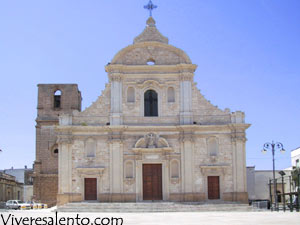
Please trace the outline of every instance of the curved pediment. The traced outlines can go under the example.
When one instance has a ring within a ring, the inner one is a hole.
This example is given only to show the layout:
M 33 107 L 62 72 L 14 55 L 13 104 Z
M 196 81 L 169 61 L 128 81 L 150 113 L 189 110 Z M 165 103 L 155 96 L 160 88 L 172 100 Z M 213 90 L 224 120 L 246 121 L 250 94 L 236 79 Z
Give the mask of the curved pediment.
M 147 134 L 143 137 L 138 140 L 135 145 L 135 148 L 169 148 L 169 145 L 166 139 L 159 136 L 159 135 L 152 133 L 148 133 L 150 134 Z
M 148 133 L 143 137 L 139 139 L 136 143 L 134 149 L 133 147 L 133 151 L 138 152 L 144 152 L 163 151 L 172 151 L 172 148 L 170 148 L 168 141 L 164 138 L 154 133 Z
M 191 64 L 191 60 L 186 54 L 185 52 L 173 46 L 164 43 L 156 42 L 140 42 L 142 43 L 137 43 L 129 46 L 121 50 L 114 58 L 110 64 L 131 65 L 147 65 L 150 59 L 152 61 L 157 65 L 170 65 L 187 64 Z

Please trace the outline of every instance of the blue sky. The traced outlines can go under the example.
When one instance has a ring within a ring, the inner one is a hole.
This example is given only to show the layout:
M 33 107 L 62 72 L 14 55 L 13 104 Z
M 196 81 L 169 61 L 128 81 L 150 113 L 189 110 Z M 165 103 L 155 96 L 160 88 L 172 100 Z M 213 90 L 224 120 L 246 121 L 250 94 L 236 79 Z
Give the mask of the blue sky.
M 246 122 L 253 124 L 247 131 L 247 165 L 255 165 L 257 169 L 272 169 L 271 153 L 262 156 L 261 151 L 263 143 L 274 140 L 282 142 L 287 151 L 284 155 L 276 154 L 276 168 L 282 169 L 290 166 L 290 151 L 300 146 L 300 96 L 299 92 L 300 76 L 300 0 L 164 0 L 153 0 L 159 7 L 153 14 L 160 32 L 169 38 L 171 44 L 184 50 L 190 57 L 193 63 L 199 65 L 194 78 L 198 87 L 207 99 L 222 109 L 229 107 L 232 111 L 239 110 L 246 112 Z M 83 108 L 89 106 L 101 93 L 107 81 L 107 76 L 103 68 L 119 50 L 132 43 L 134 37 L 141 33 L 144 28 L 148 13 L 143 7 L 148 0 L 25 0 L 0 0 L 0 147 L 3 151 L 0 155 L 0 168 L 21 167 L 32 164 L 35 157 L 35 124 L 37 100 L 37 83 L 78 83 L 83 96 Z

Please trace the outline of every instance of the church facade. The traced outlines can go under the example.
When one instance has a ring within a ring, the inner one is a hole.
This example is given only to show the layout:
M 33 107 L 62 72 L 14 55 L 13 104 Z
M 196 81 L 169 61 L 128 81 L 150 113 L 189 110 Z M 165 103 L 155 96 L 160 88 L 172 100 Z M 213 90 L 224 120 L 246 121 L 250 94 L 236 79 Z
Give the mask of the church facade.
M 135 39 L 133 44 L 121 50 L 105 68 L 109 78 L 109 82 L 99 98 L 87 109 L 81 112 L 81 95 L 76 84 L 39 84 L 37 128 L 37 145 L 35 167 L 35 183 L 34 194 L 36 198 L 48 203 L 61 205 L 70 202 L 90 201 L 109 202 L 172 201 L 196 202 L 219 199 L 225 201 L 248 202 L 246 171 L 245 131 L 250 125 L 245 123 L 244 113 L 239 111 L 232 112 L 228 109 L 222 110 L 213 105 L 203 97 L 193 80 L 195 71 L 197 67 L 183 51 L 169 44 L 168 39 L 157 30 L 154 19 L 150 16 L 144 31 Z

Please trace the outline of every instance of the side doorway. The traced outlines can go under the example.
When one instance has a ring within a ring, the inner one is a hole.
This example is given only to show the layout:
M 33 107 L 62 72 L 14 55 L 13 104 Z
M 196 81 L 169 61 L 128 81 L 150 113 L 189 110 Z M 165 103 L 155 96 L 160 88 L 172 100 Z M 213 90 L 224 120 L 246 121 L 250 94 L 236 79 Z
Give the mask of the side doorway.
M 89 201 L 93 200 L 97 200 L 97 178 L 85 178 L 84 181 L 84 196 L 85 200 Z
M 218 176 L 208 176 L 208 198 L 209 200 L 213 200 L 220 199 L 220 177 Z

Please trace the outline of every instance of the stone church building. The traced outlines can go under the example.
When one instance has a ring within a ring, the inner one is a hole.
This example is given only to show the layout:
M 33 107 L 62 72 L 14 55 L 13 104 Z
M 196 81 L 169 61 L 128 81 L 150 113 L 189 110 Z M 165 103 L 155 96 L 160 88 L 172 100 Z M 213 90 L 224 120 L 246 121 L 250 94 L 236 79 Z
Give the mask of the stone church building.
M 34 197 L 51 205 L 94 200 L 102 202 L 180 201 L 195 202 L 219 199 L 224 201 L 247 202 L 245 135 L 245 131 L 250 125 L 245 123 L 243 111 L 232 112 L 228 109 L 222 110 L 213 105 L 203 97 L 193 80 L 195 71 L 197 67 L 183 51 L 167 43 L 168 39 L 157 30 L 154 19 L 150 17 L 143 32 L 135 38 L 133 44 L 119 51 L 105 69 L 109 78 L 109 82 L 102 94 L 90 107 L 81 112 L 81 94 L 76 84 L 38 84 L 38 112 L 36 130 L 36 159 L 34 169 Z

